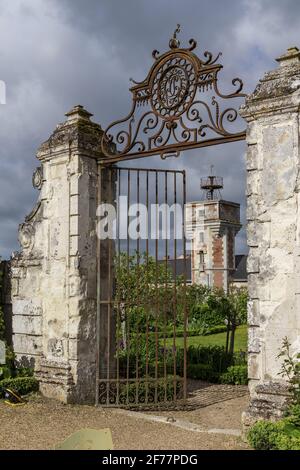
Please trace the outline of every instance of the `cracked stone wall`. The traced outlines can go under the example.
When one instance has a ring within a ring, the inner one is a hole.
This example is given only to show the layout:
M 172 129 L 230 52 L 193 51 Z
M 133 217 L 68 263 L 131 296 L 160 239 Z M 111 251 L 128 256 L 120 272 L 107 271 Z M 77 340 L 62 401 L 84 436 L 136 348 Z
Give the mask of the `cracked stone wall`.
M 300 53 L 297 48 L 292 48 L 277 60 L 279 65 L 276 69 L 266 74 L 239 112 L 248 121 L 247 140 L 247 214 L 248 226 L 247 233 L 249 249 L 248 270 L 249 303 L 248 310 L 249 334 L 248 340 L 250 389 L 251 400 L 249 409 L 243 414 L 243 422 L 246 427 L 259 417 L 276 418 L 282 415 L 287 396 L 287 384 L 279 374 L 281 363 L 277 356 L 280 350 L 283 338 L 287 336 L 295 353 L 300 351 L 300 207 L 299 190 L 300 186 L 299 171 L 300 166 L 299 151 L 300 62 Z
M 96 271 L 96 219 L 98 159 L 101 155 L 100 144 L 102 133 L 101 127 L 90 120 L 90 114 L 80 106 L 75 106 L 67 115 L 67 121 L 57 127 L 51 136 L 39 149 L 37 155 L 41 165 L 33 175 L 33 185 L 40 190 L 40 196 L 36 206 L 19 229 L 19 239 L 23 251 L 14 255 L 11 262 L 13 323 L 13 344 L 17 358 L 21 363 L 34 365 L 36 375 L 39 380 L 42 393 L 65 402 L 94 402 L 95 396 L 96 322 L 97 286 Z

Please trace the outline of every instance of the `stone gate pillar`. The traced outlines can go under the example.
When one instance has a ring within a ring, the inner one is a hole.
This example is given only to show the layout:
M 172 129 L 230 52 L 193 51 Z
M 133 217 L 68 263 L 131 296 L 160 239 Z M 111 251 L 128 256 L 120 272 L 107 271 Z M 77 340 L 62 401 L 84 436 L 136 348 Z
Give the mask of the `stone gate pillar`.
M 250 389 L 250 406 L 243 416 L 244 425 L 248 426 L 258 418 L 276 418 L 281 416 L 287 394 L 287 383 L 279 374 L 281 362 L 277 357 L 284 337 L 288 337 L 294 351 L 300 351 L 300 181 L 299 134 L 300 76 L 300 51 L 296 48 L 289 48 L 287 53 L 277 59 L 279 66 L 274 70 L 266 74 L 260 81 L 253 94 L 248 97 L 240 113 L 248 122 L 247 137 L 247 212 L 248 226 L 247 233 L 249 249 L 248 268 L 249 302 L 248 312 L 249 334 L 248 342 Z
M 97 161 L 101 155 L 100 145 L 102 134 L 101 127 L 90 120 L 91 115 L 81 106 L 75 106 L 67 115 L 67 121 L 57 126 L 50 138 L 40 147 L 37 156 L 42 165 L 34 175 L 34 183 L 41 191 L 39 202 L 34 210 L 20 227 L 19 236 L 23 251 L 14 257 L 12 265 L 13 341 L 18 361 L 29 361 L 34 365 L 42 394 L 67 402 L 95 402 L 96 361 L 97 254 L 96 217 L 98 168 Z

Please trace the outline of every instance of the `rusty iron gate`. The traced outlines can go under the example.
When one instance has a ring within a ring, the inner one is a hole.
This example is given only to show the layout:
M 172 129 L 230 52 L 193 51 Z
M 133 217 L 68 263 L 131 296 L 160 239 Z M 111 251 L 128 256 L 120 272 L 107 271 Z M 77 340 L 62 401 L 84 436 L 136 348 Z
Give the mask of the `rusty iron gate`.
M 186 396 L 186 357 L 187 325 L 186 292 L 187 273 L 184 210 L 186 199 L 185 171 L 109 167 L 102 170 L 102 201 L 113 202 L 115 210 L 115 223 L 113 236 L 101 241 L 99 254 L 100 266 L 100 314 L 98 327 L 99 339 L 99 365 L 97 381 L 97 403 L 103 406 L 128 406 L 151 405 L 175 401 Z M 176 343 L 176 330 L 180 326 L 182 347 L 177 350 Z M 138 213 L 139 219 L 133 217 Z
M 103 133 L 101 145 L 102 155 L 99 159 L 99 203 L 110 203 L 116 215 L 116 221 L 112 237 L 98 241 L 98 293 L 97 326 L 98 341 L 97 354 L 96 402 L 104 406 L 130 406 L 171 401 L 186 397 L 187 313 L 186 300 L 187 258 L 184 234 L 180 239 L 173 236 L 167 239 L 159 237 L 130 237 L 125 240 L 124 235 L 131 224 L 130 211 L 131 203 L 142 204 L 147 208 L 152 204 L 180 202 L 183 215 L 186 197 L 185 172 L 179 171 L 114 167 L 130 160 L 157 155 L 164 159 L 171 156 L 176 157 L 185 150 L 244 140 L 246 135 L 245 129 L 241 127 L 238 111 L 231 104 L 235 99 L 243 100 L 246 95 L 242 93 L 243 83 L 239 78 L 232 79 L 233 91 L 225 93 L 220 90 L 220 73 L 224 67 L 219 63 L 220 53 L 215 57 L 207 50 L 202 58 L 195 54 L 196 40 L 190 39 L 188 48 L 182 48 L 177 36 L 181 29 L 178 25 L 169 43 L 169 50 L 161 55 L 156 49 L 152 54 L 154 62 L 144 81 L 138 82 L 131 79 L 132 107 L 127 116 L 110 124 Z M 180 329 L 183 337 L 181 350 L 177 350 L 176 333 Z M 140 224 L 140 229 L 149 235 L 149 220 Z M 184 232 L 184 217 L 183 217 L 181 228 Z M 128 197 L 124 204 L 122 195 Z M 229 99 L 230 107 L 226 105 Z

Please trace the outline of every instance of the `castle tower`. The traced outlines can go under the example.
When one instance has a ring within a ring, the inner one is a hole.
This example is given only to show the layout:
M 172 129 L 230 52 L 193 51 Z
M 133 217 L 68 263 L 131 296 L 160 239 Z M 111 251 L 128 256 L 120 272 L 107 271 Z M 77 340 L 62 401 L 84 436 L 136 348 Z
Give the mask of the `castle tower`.
M 227 293 L 229 286 L 230 280 L 235 270 L 235 238 L 241 227 L 240 220 L 240 204 L 223 200 L 221 197 L 221 189 L 223 189 L 223 179 L 213 175 L 211 170 L 211 175 L 201 179 L 201 188 L 204 192 L 204 200 L 187 203 L 186 218 L 187 233 L 191 239 L 191 259 L 192 283 L 199 284 L 203 284 L 212 287 L 223 288 Z

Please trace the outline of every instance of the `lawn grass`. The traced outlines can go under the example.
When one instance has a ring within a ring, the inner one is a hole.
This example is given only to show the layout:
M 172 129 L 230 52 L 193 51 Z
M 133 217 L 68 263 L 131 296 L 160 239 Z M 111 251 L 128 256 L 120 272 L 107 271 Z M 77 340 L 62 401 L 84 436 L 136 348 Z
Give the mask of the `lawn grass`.
M 188 337 L 188 346 L 211 346 L 215 345 L 220 346 L 226 346 L 226 332 L 205 336 L 196 336 Z M 235 338 L 235 351 L 241 351 L 239 350 L 246 351 L 247 349 L 247 325 L 243 325 L 238 327 L 236 331 Z M 181 337 L 176 339 L 176 346 L 183 349 L 183 340 L 185 340 Z M 172 338 L 167 339 L 167 345 L 172 347 L 173 342 Z

